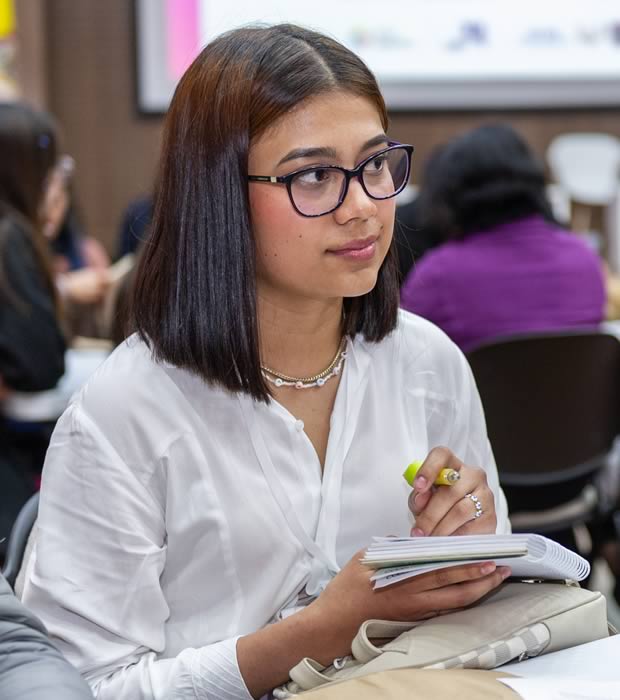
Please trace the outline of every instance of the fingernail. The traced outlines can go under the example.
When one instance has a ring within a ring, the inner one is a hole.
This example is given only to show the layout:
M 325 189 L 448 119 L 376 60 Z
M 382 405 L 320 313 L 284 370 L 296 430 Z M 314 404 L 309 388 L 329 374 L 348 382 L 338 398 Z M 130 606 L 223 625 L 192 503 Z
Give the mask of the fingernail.
M 503 580 L 507 578 L 511 575 L 511 569 L 508 567 L 500 567 L 499 572 Z
M 423 537 L 426 535 L 425 534 L 421 529 L 416 527 L 417 528 L 412 529 L 411 534 L 412 537 Z
M 414 488 L 417 490 L 422 490 L 426 488 L 428 482 L 425 476 L 419 476 L 415 478 L 414 483 Z
M 494 572 L 496 568 L 496 564 L 493 562 L 487 562 L 481 566 L 480 570 L 482 574 L 482 575 L 486 575 L 490 574 Z

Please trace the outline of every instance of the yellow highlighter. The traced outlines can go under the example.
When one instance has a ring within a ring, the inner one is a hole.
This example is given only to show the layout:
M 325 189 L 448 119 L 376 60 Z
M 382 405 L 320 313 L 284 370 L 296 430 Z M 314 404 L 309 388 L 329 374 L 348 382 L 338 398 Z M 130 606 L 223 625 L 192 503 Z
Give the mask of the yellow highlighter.
M 434 485 L 441 486 L 453 486 L 460 478 L 460 473 L 456 470 L 449 468 L 444 468 L 439 473 L 434 482 Z M 408 484 L 413 487 L 415 478 L 422 465 L 422 462 L 416 461 L 408 465 L 403 475 Z

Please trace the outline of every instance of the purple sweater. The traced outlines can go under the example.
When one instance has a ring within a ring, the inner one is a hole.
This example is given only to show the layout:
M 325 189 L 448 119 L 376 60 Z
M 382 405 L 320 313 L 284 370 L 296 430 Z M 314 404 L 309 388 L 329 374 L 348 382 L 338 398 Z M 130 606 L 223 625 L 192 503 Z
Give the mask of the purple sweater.
M 561 329 L 594 327 L 603 320 L 606 295 L 602 267 L 598 256 L 576 235 L 549 224 L 541 216 L 532 216 L 483 232 L 471 234 L 464 240 L 446 243 L 428 253 L 415 265 L 403 285 L 401 303 L 403 307 L 430 320 L 440 327 L 466 352 L 485 340 L 501 335 Z

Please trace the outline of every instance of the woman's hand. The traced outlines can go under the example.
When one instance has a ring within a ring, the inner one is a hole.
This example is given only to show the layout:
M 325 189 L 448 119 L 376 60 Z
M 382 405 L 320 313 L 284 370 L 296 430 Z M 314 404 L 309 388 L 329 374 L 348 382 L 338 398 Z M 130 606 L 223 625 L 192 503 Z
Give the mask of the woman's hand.
M 373 589 L 370 579 L 374 571 L 359 562 L 365 552 L 357 553 L 329 584 L 321 595 L 305 610 L 321 618 L 324 624 L 316 625 L 327 635 L 323 640 L 325 650 L 324 657 L 316 660 L 322 663 L 330 663 L 333 658 L 350 653 L 352 641 L 362 623 L 369 619 L 382 619 L 396 621 L 413 621 L 426 619 L 469 606 L 494 589 L 511 573 L 508 567 L 496 567 L 495 562 L 484 562 L 439 569 L 377 590 Z
M 418 472 L 414 482 L 414 489 L 409 498 L 409 506 L 416 519 L 415 527 L 411 531 L 412 536 L 432 535 L 436 536 L 495 533 L 497 524 L 494 495 L 487 483 L 486 473 L 482 468 L 467 466 L 445 447 L 437 447 L 430 452 Z M 442 468 L 456 469 L 460 474 L 460 479 L 451 486 L 432 486 Z
M 373 589 L 370 579 L 373 571 L 360 563 L 364 551 L 357 553 L 329 584 L 319 598 L 299 612 L 239 639 L 236 646 L 238 664 L 247 688 L 253 697 L 261 697 L 271 689 L 287 680 L 290 669 L 306 656 L 324 665 L 330 664 L 334 659 L 351 653 L 352 642 L 362 623 L 370 619 L 384 619 L 398 621 L 414 621 L 428 618 L 470 605 L 498 586 L 510 572 L 505 566 L 496 570 L 494 562 L 489 562 L 458 566 L 432 572 L 377 590 Z
M 86 304 L 97 303 L 101 301 L 105 295 L 111 283 L 110 275 L 107 269 L 84 268 L 68 272 L 60 276 L 60 282 L 59 287 L 61 294 L 77 304 Z

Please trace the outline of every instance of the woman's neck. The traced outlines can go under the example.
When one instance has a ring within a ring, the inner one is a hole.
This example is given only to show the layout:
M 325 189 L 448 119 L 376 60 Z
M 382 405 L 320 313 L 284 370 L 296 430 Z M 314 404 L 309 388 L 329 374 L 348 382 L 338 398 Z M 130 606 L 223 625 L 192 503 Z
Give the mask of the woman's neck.
M 261 364 L 277 371 L 291 376 L 302 377 L 315 375 L 327 367 L 337 353 L 342 337 L 342 299 L 333 299 L 322 301 L 309 300 L 298 304 L 283 305 L 259 295 L 258 308 L 261 360 Z

